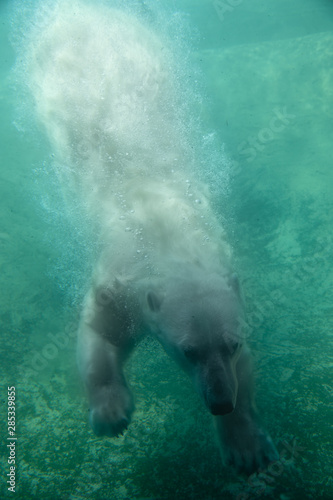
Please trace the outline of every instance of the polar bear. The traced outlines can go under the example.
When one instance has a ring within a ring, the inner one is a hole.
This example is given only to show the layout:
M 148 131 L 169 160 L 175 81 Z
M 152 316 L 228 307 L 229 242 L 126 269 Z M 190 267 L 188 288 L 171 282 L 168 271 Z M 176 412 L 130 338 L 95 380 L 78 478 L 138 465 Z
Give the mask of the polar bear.
M 89 399 L 91 427 L 97 436 L 117 436 L 125 431 L 130 423 L 134 409 L 133 399 L 123 370 L 126 360 L 142 336 L 149 333 L 155 335 L 167 352 L 188 374 L 209 412 L 213 415 L 226 462 L 248 473 L 279 458 L 269 435 L 258 425 L 254 408 L 251 357 L 242 334 L 244 312 L 239 282 L 231 267 L 231 252 L 222 225 L 211 207 L 208 187 L 197 178 L 193 151 L 179 97 L 178 80 L 174 77 L 172 57 L 165 45 L 153 32 L 128 13 L 78 1 L 55 3 L 45 22 L 33 30 L 27 65 L 37 115 L 45 127 L 57 159 L 57 171 L 64 186 L 82 199 L 88 214 L 96 223 L 101 251 L 85 300 L 79 328 L 77 354 L 79 370 Z

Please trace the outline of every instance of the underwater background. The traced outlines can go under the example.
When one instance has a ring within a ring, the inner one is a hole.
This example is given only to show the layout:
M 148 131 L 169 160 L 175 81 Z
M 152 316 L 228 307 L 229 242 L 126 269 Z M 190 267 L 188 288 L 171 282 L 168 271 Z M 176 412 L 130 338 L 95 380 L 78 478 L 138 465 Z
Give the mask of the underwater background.
M 211 419 L 186 377 L 155 341 L 147 337 L 138 347 L 128 365 L 129 380 L 136 398 L 136 414 L 125 436 L 115 439 L 97 439 L 89 428 L 87 403 L 78 378 L 75 357 L 75 338 L 80 306 L 96 253 L 89 230 L 79 225 L 79 217 L 64 210 L 62 194 L 49 167 L 52 153 L 46 140 L 33 123 L 29 130 L 29 116 L 14 68 L 20 54 L 13 36 L 19 18 L 22 30 L 29 26 L 35 2 L 0 1 L 0 151 L 1 341 L 0 498 L 82 500 L 88 498 L 99 500 L 236 499 L 269 498 L 284 499 L 333 499 L 332 456 L 333 434 L 332 336 L 333 326 L 333 182 L 332 159 L 333 115 L 333 2 L 329 0 L 224 0 L 127 1 L 151 23 L 157 10 L 177 20 L 179 36 L 187 38 L 186 71 L 194 67 L 183 84 L 193 97 L 191 78 L 198 79 L 202 98 L 193 102 L 189 111 L 201 119 L 205 145 L 212 143 L 213 155 L 220 154 L 229 182 L 216 193 L 220 172 L 207 167 L 216 207 L 224 218 L 247 303 L 248 340 L 255 358 L 258 410 L 282 457 L 274 467 L 249 480 L 222 466 Z M 8 492 L 7 387 L 16 387 L 16 493 Z M 24 3 L 27 12 L 16 13 Z

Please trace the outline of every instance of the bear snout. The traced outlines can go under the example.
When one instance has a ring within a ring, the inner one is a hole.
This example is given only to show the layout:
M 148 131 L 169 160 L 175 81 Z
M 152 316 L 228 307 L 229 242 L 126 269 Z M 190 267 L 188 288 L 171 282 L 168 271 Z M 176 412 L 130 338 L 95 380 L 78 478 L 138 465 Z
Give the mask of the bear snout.
M 225 415 L 232 412 L 234 410 L 236 403 L 238 388 L 237 380 L 230 367 L 225 366 L 222 368 L 216 369 L 216 368 L 209 370 L 205 377 L 201 379 L 201 385 L 205 403 L 207 407 L 212 415 Z
M 236 403 L 236 389 L 234 392 L 231 388 L 227 388 L 221 384 L 220 384 L 217 390 L 216 386 L 215 389 L 211 386 L 206 387 L 203 392 L 204 400 L 206 405 L 208 409 L 212 415 L 225 415 L 232 412 L 234 410 Z
M 211 414 L 216 416 L 218 415 L 222 416 L 232 412 L 234 409 L 234 405 L 232 401 L 231 400 L 227 400 L 225 401 L 211 404 L 210 406 L 210 410 Z

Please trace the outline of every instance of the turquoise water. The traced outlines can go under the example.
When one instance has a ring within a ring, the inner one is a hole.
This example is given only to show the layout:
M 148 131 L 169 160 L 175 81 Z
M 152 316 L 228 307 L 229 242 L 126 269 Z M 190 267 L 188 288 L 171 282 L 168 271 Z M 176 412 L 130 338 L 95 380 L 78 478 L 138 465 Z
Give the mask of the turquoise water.
M 36 126 L 13 70 L 19 42 L 13 48 L 9 40 L 17 29 L 12 2 L 0 2 L 1 77 L 0 82 L 1 130 L 1 223 L 0 234 L 1 256 L 1 400 L 5 403 L 8 386 L 16 386 L 17 418 L 17 460 L 16 499 L 167 499 L 274 498 L 282 500 L 332 498 L 332 330 L 333 322 L 332 289 L 333 277 L 332 224 L 333 40 L 333 4 L 327 0 L 210 2 L 202 0 L 167 1 L 167 15 L 180 11 L 175 32 L 187 38 L 186 68 L 194 70 L 183 79 L 192 96 L 191 75 L 199 78 L 203 100 L 191 104 L 191 112 L 199 117 L 207 139 L 215 131 L 214 147 L 218 142 L 230 180 L 227 189 L 214 190 L 214 202 L 225 219 L 246 299 L 250 330 L 249 343 L 256 359 L 257 405 L 261 418 L 277 445 L 282 458 L 275 468 L 249 481 L 222 467 L 210 418 L 193 390 L 190 382 L 154 340 L 146 339 L 131 359 L 129 371 L 137 408 L 132 424 L 123 438 L 98 440 L 88 428 L 86 400 L 80 388 L 75 361 L 75 331 L 82 298 L 96 253 L 88 228 L 78 228 L 78 218 L 64 209 L 61 192 L 53 175 L 46 170 L 52 160 L 49 145 Z M 163 2 L 134 2 L 152 24 L 158 10 L 164 11 Z M 10 497 L 7 487 L 7 450 L 1 456 L 0 498 Z M 1 405 L 1 443 L 7 439 L 7 405 Z M 23 31 L 31 15 L 30 9 L 21 18 Z M 219 178 L 220 172 L 206 173 L 210 183 Z

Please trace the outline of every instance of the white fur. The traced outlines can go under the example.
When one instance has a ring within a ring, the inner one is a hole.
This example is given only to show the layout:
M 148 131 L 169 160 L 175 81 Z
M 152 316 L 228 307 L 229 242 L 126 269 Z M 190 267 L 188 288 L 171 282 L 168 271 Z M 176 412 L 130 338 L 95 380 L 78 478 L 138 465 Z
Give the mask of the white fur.
M 98 223 L 104 250 L 98 263 L 91 288 L 86 297 L 78 334 L 78 365 L 89 398 L 91 427 L 97 435 L 118 436 L 128 427 L 134 408 L 133 399 L 122 368 L 141 333 L 149 331 L 155 334 L 167 351 L 190 375 L 199 393 L 216 420 L 217 431 L 230 463 L 250 473 L 259 467 L 264 468 L 278 456 L 270 437 L 255 423 L 252 399 L 251 367 L 248 351 L 243 347 L 239 330 L 242 314 L 241 295 L 237 279 L 230 274 L 229 263 L 230 249 L 224 238 L 224 232 L 210 207 L 207 187 L 196 180 L 191 170 L 193 156 L 187 138 L 185 122 L 178 110 L 179 101 L 171 57 L 156 36 L 132 18 L 115 10 L 64 1 L 58 4 L 42 31 L 38 30 L 31 44 L 29 75 L 38 115 L 45 127 L 58 159 L 59 172 L 65 190 L 70 183 L 76 197 L 81 197 L 89 213 Z
M 171 56 L 155 35 L 131 17 L 119 11 L 76 3 L 59 3 L 38 40 L 34 40 L 31 47 L 31 87 L 35 98 L 38 116 L 45 127 L 61 165 L 60 174 L 63 184 L 69 184 L 84 201 L 90 214 L 100 222 L 101 236 L 108 250 L 105 265 L 110 268 L 110 273 L 132 275 L 139 264 L 141 275 L 143 267 L 162 274 L 170 259 L 174 261 L 196 262 L 209 270 L 224 270 L 230 253 L 223 231 L 209 205 L 207 187 L 194 179 L 190 171 L 191 149 L 186 138 L 185 125 L 180 118 Z

